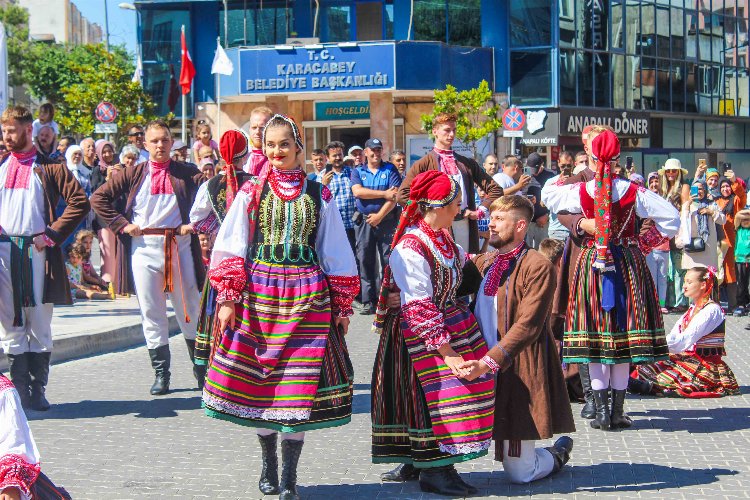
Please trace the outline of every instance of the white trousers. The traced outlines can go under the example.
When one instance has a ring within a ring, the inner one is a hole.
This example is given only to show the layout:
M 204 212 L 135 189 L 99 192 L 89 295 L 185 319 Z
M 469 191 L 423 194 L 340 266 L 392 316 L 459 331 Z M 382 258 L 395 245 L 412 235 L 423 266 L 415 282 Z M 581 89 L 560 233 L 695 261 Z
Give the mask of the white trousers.
M 546 477 L 552 472 L 555 463 L 553 455 L 547 450 L 543 448 L 535 448 L 536 441 L 521 441 L 521 452 L 520 457 L 508 457 L 509 440 L 503 442 L 503 467 L 511 482 L 519 484 L 525 484 Z
M 190 244 L 191 236 L 177 236 L 180 268 L 178 265 L 177 252 L 173 252 L 172 262 L 173 274 L 173 293 L 164 292 L 165 275 L 164 236 L 158 235 L 137 236 L 132 239 L 131 260 L 135 288 L 142 316 L 144 335 L 148 349 L 154 349 L 169 343 L 169 332 L 166 299 L 170 300 L 183 336 L 187 339 L 195 339 L 200 308 L 200 291 L 198 290 Z M 186 323 L 184 309 L 189 314 L 190 322 Z M 185 308 L 183 308 L 183 286 L 184 292 Z
M 52 303 L 42 304 L 45 279 L 46 257 L 46 250 L 38 251 L 32 246 L 32 266 L 34 295 L 36 306 L 22 308 L 22 316 L 23 326 L 17 327 L 13 326 L 14 317 L 13 292 L 11 273 L 11 243 L 0 243 L 0 346 L 5 353 L 13 355 L 29 352 L 51 352 L 53 347 L 51 323 L 53 312 L 53 307 Z

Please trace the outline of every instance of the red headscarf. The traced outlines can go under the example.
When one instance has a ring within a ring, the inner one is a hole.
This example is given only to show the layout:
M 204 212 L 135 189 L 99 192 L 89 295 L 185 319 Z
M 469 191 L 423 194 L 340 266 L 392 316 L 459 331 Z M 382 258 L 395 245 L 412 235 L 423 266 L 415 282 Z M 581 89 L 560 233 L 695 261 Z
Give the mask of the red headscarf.
M 609 130 L 604 130 L 591 141 L 591 154 L 597 165 L 597 170 L 595 176 L 595 195 L 594 199 L 595 215 L 595 239 L 597 255 L 592 267 L 609 271 L 614 270 L 614 262 L 609 247 L 609 242 L 611 234 L 611 225 L 610 215 L 612 199 L 613 175 L 611 171 L 611 162 L 620 157 L 620 144 L 616 135 Z
M 248 140 L 243 132 L 236 130 L 229 130 L 222 135 L 220 142 L 220 154 L 226 163 L 225 172 L 227 185 L 226 192 L 226 209 L 229 209 L 239 188 L 238 185 L 234 166 L 234 162 L 243 158 L 247 154 L 248 148 Z
M 446 173 L 435 170 L 428 170 L 417 175 L 412 182 L 410 188 L 410 199 L 401 217 L 399 225 L 392 242 L 392 249 L 397 245 L 406 228 L 418 220 L 421 216 L 418 209 L 419 205 L 434 208 L 446 206 L 455 199 L 459 191 L 459 185 Z

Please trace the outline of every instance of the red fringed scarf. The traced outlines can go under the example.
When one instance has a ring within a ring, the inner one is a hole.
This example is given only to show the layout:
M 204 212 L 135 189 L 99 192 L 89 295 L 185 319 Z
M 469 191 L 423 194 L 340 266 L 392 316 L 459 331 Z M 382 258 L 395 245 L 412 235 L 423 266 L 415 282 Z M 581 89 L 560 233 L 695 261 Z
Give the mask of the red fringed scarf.
M 170 171 L 169 168 L 171 161 L 170 159 L 165 162 L 157 162 L 153 160 L 149 160 L 149 164 L 151 176 L 151 195 L 160 195 L 164 194 L 171 195 L 175 193 L 169 176 Z
M 592 156 L 597 164 L 597 170 L 595 176 L 595 194 L 594 198 L 595 216 L 595 241 L 597 254 L 593 266 L 598 269 L 610 271 L 614 271 L 614 261 L 609 246 L 609 242 L 611 235 L 611 211 L 613 187 L 613 175 L 611 169 L 611 162 L 617 159 L 620 153 L 620 145 L 617 136 L 609 130 L 605 130 L 595 137 L 591 143 Z
M 8 162 L 8 172 L 6 177 L 5 188 L 10 189 L 27 189 L 29 186 L 29 180 L 37 154 L 36 150 L 34 149 L 27 152 L 11 152 Z
M 436 148 L 434 148 L 435 153 L 438 155 L 441 161 L 440 163 L 443 168 L 444 172 L 449 175 L 456 175 L 459 173 L 457 165 L 454 154 L 453 150 L 443 150 Z

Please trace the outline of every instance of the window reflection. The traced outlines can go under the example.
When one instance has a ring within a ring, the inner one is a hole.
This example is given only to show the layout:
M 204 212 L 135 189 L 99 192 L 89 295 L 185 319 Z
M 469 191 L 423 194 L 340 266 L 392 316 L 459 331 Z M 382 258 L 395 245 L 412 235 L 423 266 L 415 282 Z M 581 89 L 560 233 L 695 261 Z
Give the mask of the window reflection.
M 414 40 L 435 40 L 462 46 L 481 46 L 481 17 L 480 0 L 413 0 L 413 6 Z

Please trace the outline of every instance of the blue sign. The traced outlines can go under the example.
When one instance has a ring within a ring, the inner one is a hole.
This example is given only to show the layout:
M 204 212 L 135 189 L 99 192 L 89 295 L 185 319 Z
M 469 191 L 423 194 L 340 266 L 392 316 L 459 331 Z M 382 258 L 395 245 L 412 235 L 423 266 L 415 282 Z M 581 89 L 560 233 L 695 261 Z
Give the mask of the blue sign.
M 239 55 L 240 94 L 307 93 L 312 92 L 389 90 L 395 88 L 395 45 L 391 43 L 373 43 L 341 47 L 337 45 L 321 45 L 314 47 L 241 49 Z
M 341 102 L 315 102 L 315 120 L 345 120 L 370 119 L 370 105 L 369 101 L 345 101 Z

